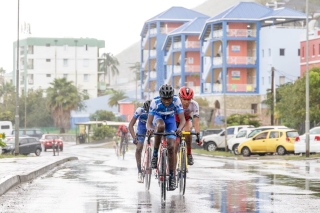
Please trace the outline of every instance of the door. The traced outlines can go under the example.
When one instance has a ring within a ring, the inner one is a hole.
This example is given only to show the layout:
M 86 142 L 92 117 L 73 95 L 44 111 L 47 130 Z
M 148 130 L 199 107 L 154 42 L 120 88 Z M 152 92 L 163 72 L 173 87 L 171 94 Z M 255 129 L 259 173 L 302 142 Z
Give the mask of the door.
M 19 153 L 24 154 L 29 153 L 28 150 L 28 145 L 29 147 L 28 141 L 25 137 L 24 139 L 20 139 L 19 144 Z
M 36 149 L 39 144 L 39 142 L 34 138 L 28 138 L 29 150 L 28 149 L 29 153 L 34 153 Z
M 266 141 L 268 133 L 269 132 L 263 132 L 254 137 L 252 143 L 250 143 L 251 151 L 254 152 L 266 152 Z
M 280 138 L 279 132 L 275 130 L 272 131 L 271 130 L 268 136 L 268 140 L 267 138 L 266 142 L 267 140 L 266 145 L 267 152 L 276 152 L 276 148 L 279 141 L 279 136 Z

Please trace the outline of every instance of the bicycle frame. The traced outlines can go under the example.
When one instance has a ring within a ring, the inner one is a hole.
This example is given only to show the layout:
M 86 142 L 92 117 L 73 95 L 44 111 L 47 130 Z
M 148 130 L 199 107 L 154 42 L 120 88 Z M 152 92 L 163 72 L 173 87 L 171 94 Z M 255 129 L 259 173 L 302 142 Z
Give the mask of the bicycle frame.
M 152 172 L 151 163 L 152 150 L 151 146 L 150 137 L 148 137 L 148 138 L 144 153 L 143 155 L 141 169 L 142 167 L 142 172 L 143 182 L 146 178 L 145 186 L 147 191 L 148 189 L 149 191 L 150 185 Z M 139 136 L 146 136 L 144 135 L 136 135 Z

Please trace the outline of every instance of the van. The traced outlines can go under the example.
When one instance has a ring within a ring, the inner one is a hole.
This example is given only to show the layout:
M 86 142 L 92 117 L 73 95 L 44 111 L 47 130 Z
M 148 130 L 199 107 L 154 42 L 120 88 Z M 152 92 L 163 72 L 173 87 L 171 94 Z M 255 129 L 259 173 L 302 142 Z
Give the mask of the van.
M 5 133 L 5 135 L 10 135 L 12 131 L 12 122 L 10 121 L 0 121 L 0 133 Z
M 36 138 L 39 140 L 42 136 L 44 133 L 39 129 L 19 129 L 19 135 L 20 137 L 23 136 L 35 137 Z M 15 135 L 15 130 L 12 130 L 12 135 Z

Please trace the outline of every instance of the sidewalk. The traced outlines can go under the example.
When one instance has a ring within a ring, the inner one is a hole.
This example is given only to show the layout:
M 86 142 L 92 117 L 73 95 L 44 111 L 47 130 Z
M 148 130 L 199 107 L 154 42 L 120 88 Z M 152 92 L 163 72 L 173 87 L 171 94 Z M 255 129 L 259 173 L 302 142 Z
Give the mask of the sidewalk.
M 36 157 L 14 158 L 8 158 L 0 159 L 0 196 L 11 188 L 15 186 L 29 181 L 37 177 L 42 175 L 55 167 L 68 161 L 75 160 L 79 159 L 76 157 L 57 156 L 53 158 L 52 156 L 42 156 L 40 157 Z

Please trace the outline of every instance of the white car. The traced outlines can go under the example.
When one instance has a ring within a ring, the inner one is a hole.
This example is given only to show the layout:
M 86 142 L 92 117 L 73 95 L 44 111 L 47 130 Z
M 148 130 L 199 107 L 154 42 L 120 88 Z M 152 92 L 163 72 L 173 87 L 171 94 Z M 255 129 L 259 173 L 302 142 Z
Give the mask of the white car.
M 310 128 L 309 135 L 310 144 L 309 147 L 309 152 L 312 153 L 316 153 L 320 152 L 320 127 L 315 127 L 311 129 Z M 294 152 L 295 154 L 304 153 L 306 152 L 306 144 L 305 140 L 306 136 L 307 135 L 303 134 L 296 139 L 294 146 Z
M 240 143 L 241 143 L 248 140 L 250 138 L 251 138 L 258 133 L 265 130 L 274 129 L 286 129 L 289 127 L 283 126 L 259 126 L 261 127 L 253 128 L 245 128 L 240 130 L 236 137 L 228 141 L 228 149 L 230 150 L 236 155 L 240 154 L 237 149 Z
M 216 149 L 220 149 L 225 148 L 225 130 L 223 130 L 223 131 L 217 134 L 213 134 L 202 137 L 201 139 L 203 146 L 204 149 L 211 152 L 211 151 L 215 151 Z M 240 129 L 248 127 L 254 127 L 250 125 L 241 125 L 239 126 L 231 126 L 227 127 L 227 140 L 231 139 L 232 138 L 238 133 Z

